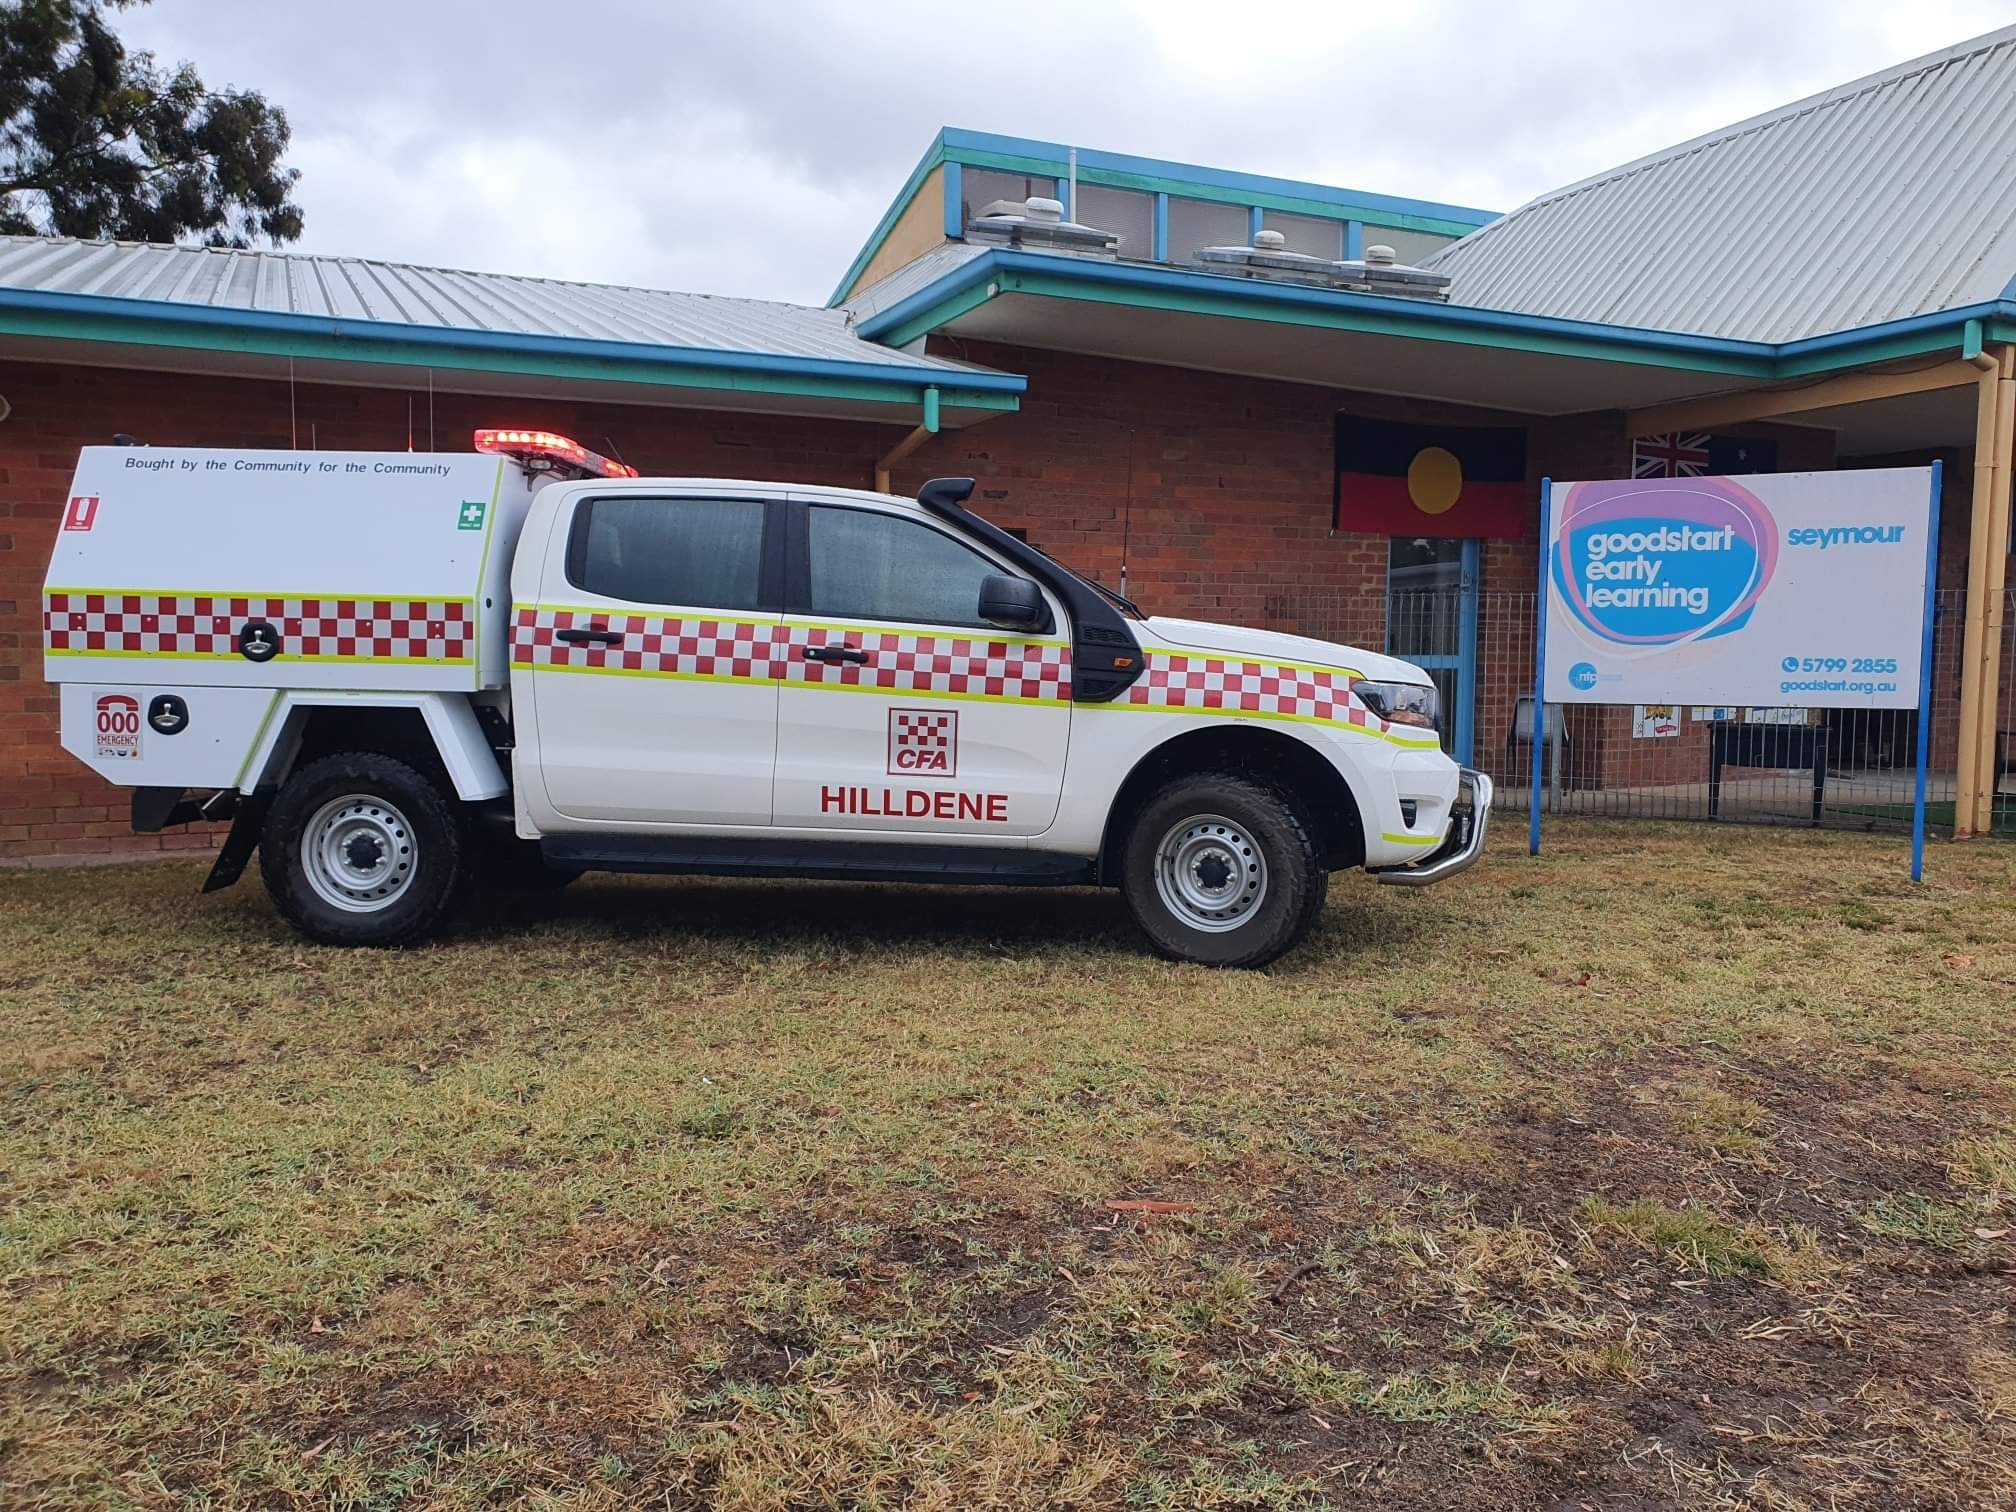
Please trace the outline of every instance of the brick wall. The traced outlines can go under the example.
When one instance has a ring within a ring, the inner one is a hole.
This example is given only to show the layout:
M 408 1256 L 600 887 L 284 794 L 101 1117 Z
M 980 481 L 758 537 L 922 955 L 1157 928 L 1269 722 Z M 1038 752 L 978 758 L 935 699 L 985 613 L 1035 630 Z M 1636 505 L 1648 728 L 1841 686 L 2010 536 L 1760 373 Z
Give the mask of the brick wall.
M 1130 593 L 1154 610 L 1382 644 L 1388 541 L 1381 535 L 1331 534 L 1333 419 L 1338 409 L 1404 421 L 1517 424 L 1502 414 L 1399 398 L 1007 347 L 957 343 L 940 349 L 1031 377 L 1021 413 L 934 438 L 897 469 L 895 488 L 909 491 L 930 476 L 973 473 L 981 509 L 1082 569 L 1117 583 L 1124 549 Z M 286 447 L 403 449 L 410 417 L 418 447 L 429 446 L 426 392 L 302 385 L 291 396 L 283 383 L 27 363 L 0 363 L 0 389 L 14 409 L 0 429 L 0 858 L 214 844 L 210 835 L 130 836 L 125 797 L 57 748 L 54 692 L 41 682 L 39 588 L 77 449 L 123 430 L 153 444 Z M 656 473 L 741 476 L 867 487 L 875 458 L 902 437 L 904 426 L 644 407 L 438 394 L 433 403 L 435 444 L 455 451 L 479 424 L 552 427 Z M 1517 694 L 1531 676 L 1531 625 L 1489 622 L 1490 595 L 1530 594 L 1538 561 L 1534 542 L 1487 542 L 1481 562 L 1487 609 L 1475 735 L 1480 758 L 1503 752 Z M 1529 423 L 1529 493 L 1536 522 L 1538 479 L 1615 476 L 1629 463 L 1621 417 L 1610 413 Z M 1630 749 L 1628 713 L 1590 710 L 1574 715 L 1578 759 L 1601 782 L 1605 752 Z M 1828 432 L 1758 427 L 1779 439 L 1781 467 L 1827 467 L 1832 461 Z M 1694 781 L 1706 761 L 1691 735 L 1667 759 Z
M 1312 601 L 1383 616 L 1386 538 L 1330 534 L 1332 419 L 1339 407 L 1398 419 L 1503 422 L 1503 416 L 1420 402 L 1018 349 L 992 348 L 964 354 L 1031 377 L 1023 412 L 933 440 L 898 470 L 899 491 L 938 474 L 974 473 L 979 505 L 1082 569 L 1117 581 L 1124 542 L 1131 590 L 1159 611 L 1259 624 Z M 0 857 L 209 846 L 214 835 L 131 836 L 125 798 L 57 747 L 55 692 L 41 682 L 39 589 L 77 449 L 124 431 L 155 445 L 249 446 L 396 449 L 429 442 L 426 393 L 301 384 L 291 397 L 284 383 L 13 362 L 0 363 L 0 389 L 14 408 L 0 432 L 0 703 Z M 459 450 L 477 425 L 547 426 L 622 456 L 648 473 L 744 476 L 867 487 L 875 458 L 904 434 L 900 426 L 709 412 L 439 394 L 432 403 L 435 442 Z M 1571 459 L 1609 455 L 1584 424 L 1552 423 L 1535 436 L 1534 467 L 1567 472 Z M 1486 586 L 1529 586 L 1532 551 L 1494 549 L 1485 562 Z M 1378 619 L 1365 638 L 1378 645 Z
M 218 836 L 200 831 L 136 837 L 130 833 L 128 795 L 93 774 L 57 746 L 57 691 L 42 681 L 40 589 L 78 449 L 125 432 L 154 445 L 287 447 L 294 426 L 303 447 L 398 450 L 407 446 L 410 403 L 417 447 L 428 447 L 428 395 L 379 389 L 300 385 L 291 398 L 284 383 L 0 361 L 0 390 L 13 409 L 0 428 L 0 858 L 211 847 Z M 550 427 L 604 450 L 611 442 L 645 471 L 869 486 L 874 457 L 902 435 L 901 426 L 446 394 L 434 397 L 434 436 L 440 450 L 466 449 L 472 429 L 485 425 Z

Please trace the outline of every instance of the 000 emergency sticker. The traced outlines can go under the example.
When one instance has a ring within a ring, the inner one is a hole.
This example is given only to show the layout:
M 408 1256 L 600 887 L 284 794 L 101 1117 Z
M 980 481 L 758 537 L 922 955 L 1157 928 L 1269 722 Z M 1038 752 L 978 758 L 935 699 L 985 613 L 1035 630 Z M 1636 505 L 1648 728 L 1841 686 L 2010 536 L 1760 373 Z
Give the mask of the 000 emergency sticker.
M 95 753 L 98 759 L 138 759 L 141 755 L 141 714 L 137 698 L 122 694 L 105 694 L 98 697 L 95 708 Z

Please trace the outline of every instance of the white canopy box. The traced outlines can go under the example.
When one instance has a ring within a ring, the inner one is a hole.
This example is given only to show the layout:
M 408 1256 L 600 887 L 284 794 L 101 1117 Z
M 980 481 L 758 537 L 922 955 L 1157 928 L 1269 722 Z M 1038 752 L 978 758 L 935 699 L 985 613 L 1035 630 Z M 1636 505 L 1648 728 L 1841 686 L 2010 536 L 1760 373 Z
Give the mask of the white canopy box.
M 531 496 L 521 469 L 497 455 L 94 447 L 82 451 L 44 588 L 45 675 L 51 682 L 219 687 L 473 692 L 506 684 L 509 668 L 504 632 L 511 560 Z

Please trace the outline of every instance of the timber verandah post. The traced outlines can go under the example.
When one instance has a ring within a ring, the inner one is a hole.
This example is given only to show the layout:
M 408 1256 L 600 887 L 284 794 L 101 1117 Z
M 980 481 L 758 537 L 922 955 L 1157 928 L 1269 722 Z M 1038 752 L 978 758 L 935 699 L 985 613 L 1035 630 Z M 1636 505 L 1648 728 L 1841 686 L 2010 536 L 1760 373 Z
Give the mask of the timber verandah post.
M 1986 833 L 1992 828 L 1996 769 L 1996 713 L 2001 675 L 2006 551 L 2010 533 L 2012 442 L 2016 442 L 2016 348 L 2004 347 L 1969 358 L 1981 368 L 1975 440 L 1974 474 L 1960 686 L 1960 723 L 1956 778 L 1954 838 Z

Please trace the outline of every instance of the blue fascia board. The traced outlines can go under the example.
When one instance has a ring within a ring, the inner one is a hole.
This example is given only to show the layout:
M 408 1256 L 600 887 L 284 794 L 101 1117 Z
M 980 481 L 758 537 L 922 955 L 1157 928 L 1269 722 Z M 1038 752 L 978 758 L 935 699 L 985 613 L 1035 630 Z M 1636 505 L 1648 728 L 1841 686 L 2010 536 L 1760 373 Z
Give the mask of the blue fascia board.
M 861 323 L 856 330 L 870 341 L 955 294 L 1004 273 L 1021 272 L 1115 286 L 1132 286 L 1206 294 L 1251 302 L 1258 306 L 1358 309 L 1383 316 L 1418 320 L 1426 329 L 1441 326 L 1481 328 L 1583 338 L 1613 343 L 1768 359 L 1776 352 L 1770 344 L 1659 332 L 1331 290 L 1323 290 L 1179 270 L 992 249 Z
M 1645 351 L 1720 356 L 1766 364 L 1951 327 L 1958 333 L 1968 319 L 2016 318 L 2016 301 L 2000 300 L 1785 342 L 1764 342 L 1624 326 L 1255 281 L 1192 271 L 992 249 L 861 323 L 857 333 L 871 341 L 953 296 L 1005 273 L 1030 273 L 1100 285 L 1182 291 L 1252 302 L 1258 308 L 1310 307 L 1360 311 L 1418 322 L 1424 337 L 1432 340 L 1437 329 L 1470 329 L 1573 339 Z
M 1027 379 L 1015 374 L 810 357 L 398 323 L 204 306 L 123 297 L 0 288 L 0 309 L 142 320 L 197 329 L 270 332 L 402 345 L 449 347 L 478 351 L 503 351 L 532 356 L 550 355 L 645 364 L 664 363 L 719 369 L 725 372 L 832 378 L 914 390 L 929 386 L 1021 395 L 1027 388 Z
M 907 206 L 928 173 L 943 160 L 946 133 L 942 130 L 934 138 L 901 188 L 892 200 L 840 280 L 827 303 L 828 308 L 837 306 L 845 300 L 855 280 L 879 247 L 896 220 Z
M 1782 358 L 1791 358 L 1951 327 L 1961 330 L 1972 320 L 2006 318 L 2016 314 L 2016 301 L 2006 296 L 1995 300 L 1959 307 L 1773 344 L 1774 354 Z
M 1290 196 L 1348 207 L 1438 218 L 1481 226 L 1500 218 L 1499 212 L 1220 169 L 1080 147 L 1077 152 L 1080 169 L 1091 168 L 1174 179 L 1234 191 L 1253 191 Z M 938 133 L 937 146 L 949 157 L 961 148 L 1016 155 L 1065 164 L 1070 148 L 1065 144 L 945 127 Z

